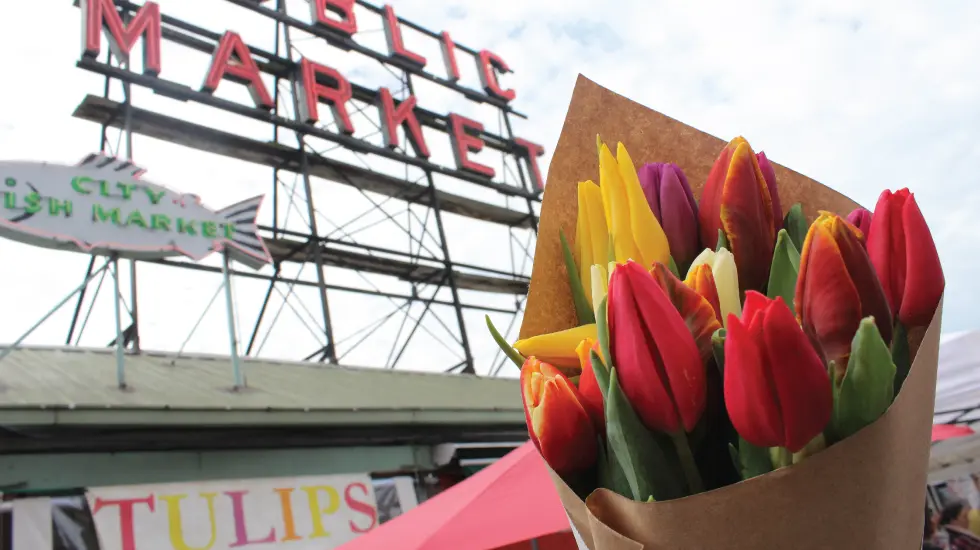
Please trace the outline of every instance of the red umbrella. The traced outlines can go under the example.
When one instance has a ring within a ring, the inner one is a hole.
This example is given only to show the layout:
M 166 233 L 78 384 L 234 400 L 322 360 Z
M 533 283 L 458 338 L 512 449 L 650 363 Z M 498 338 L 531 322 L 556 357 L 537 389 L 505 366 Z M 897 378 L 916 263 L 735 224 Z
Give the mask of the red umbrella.
M 569 530 L 569 522 L 543 460 L 530 441 L 469 478 L 375 529 L 342 546 L 339 550 L 375 550 L 379 548 L 397 548 L 401 550 L 486 550 Z
M 975 433 L 973 429 L 968 426 L 962 425 L 940 424 L 934 424 L 932 428 L 932 443 L 936 443 L 948 439 L 972 435 Z

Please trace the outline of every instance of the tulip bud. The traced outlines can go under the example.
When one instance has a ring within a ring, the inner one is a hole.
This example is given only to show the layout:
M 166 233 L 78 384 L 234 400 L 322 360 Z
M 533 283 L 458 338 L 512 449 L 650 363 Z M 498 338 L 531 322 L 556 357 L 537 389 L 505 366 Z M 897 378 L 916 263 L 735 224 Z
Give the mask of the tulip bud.
M 668 263 L 670 259 L 670 247 L 666 236 L 645 198 L 633 163 L 623 144 L 619 142 L 615 158 L 606 145 L 600 144 L 599 151 L 600 187 L 608 231 L 612 238 L 615 258 L 617 262 L 625 262 L 631 259 L 649 268 L 656 262 Z
M 866 252 L 859 239 L 857 229 L 839 216 L 823 212 L 809 229 L 801 255 L 800 268 L 794 299 L 796 314 L 805 330 L 813 335 L 828 360 L 846 364 L 846 357 L 850 351 L 851 341 L 862 319 L 868 316 L 873 316 L 884 339 L 890 342 L 892 333 L 892 322 L 886 298 Z
M 562 331 L 537 336 L 517 341 L 513 346 L 520 354 L 526 357 L 534 356 L 547 363 L 561 367 L 579 367 L 579 360 L 575 350 L 579 343 L 585 338 L 597 339 L 597 332 L 595 323 L 576 327 Z
M 642 166 L 638 172 L 639 182 L 648 203 L 666 235 L 672 257 L 682 269 L 688 266 L 700 250 L 698 222 L 698 206 L 685 174 L 675 163 L 650 163 Z
M 592 420 L 583 405 L 581 396 L 572 383 L 556 367 L 532 357 L 525 362 L 520 377 L 525 414 L 530 437 L 547 463 L 557 474 L 565 476 L 585 470 L 595 463 L 597 452 L 597 439 Z
M 894 193 L 886 190 L 881 195 L 875 208 L 867 245 L 869 255 L 880 280 L 892 312 L 905 327 L 925 326 L 930 323 L 943 293 L 945 281 L 937 250 L 930 231 L 912 193 L 907 188 Z
M 719 297 L 711 266 L 707 262 L 691 267 L 683 283 L 705 298 L 712 307 L 719 323 L 723 323 L 722 311 L 720 306 Z
M 583 403 L 593 420 L 598 431 L 604 431 L 605 422 L 603 398 L 593 368 L 605 368 L 601 365 L 593 365 L 591 358 L 592 351 L 601 354 L 598 341 L 591 339 L 585 339 L 577 346 L 576 350 L 581 366 L 582 372 L 578 387 Z
M 612 363 L 617 368 L 624 392 L 637 414 L 648 428 L 667 433 L 676 433 L 682 428 L 689 433 L 694 428 L 703 413 L 706 402 L 706 386 L 705 371 L 698 348 L 683 319 L 662 289 L 648 272 L 634 261 L 616 267 L 610 278 L 608 297 L 608 317 Z
M 589 180 L 578 184 L 578 210 L 575 240 L 575 262 L 578 267 L 582 284 L 590 301 L 590 305 L 594 307 L 589 293 L 592 287 L 591 278 L 591 269 L 594 264 L 605 264 L 609 259 L 609 237 L 603 204 L 602 193 L 598 185 Z
M 841 439 L 848 437 L 881 417 L 892 403 L 894 396 L 894 384 L 896 368 L 888 348 L 881 336 L 873 320 L 869 317 L 862 320 L 859 328 L 852 341 L 852 351 L 842 378 L 834 381 L 834 406 L 832 426 L 832 432 L 835 437 Z
M 776 234 L 778 214 L 774 213 L 772 197 L 756 156 L 745 139 L 740 137 L 733 140 L 727 145 L 713 165 L 702 193 L 699 211 L 701 238 L 702 243 L 714 243 L 720 228 L 727 238 L 738 267 L 739 285 L 743 290 L 764 288 L 771 262 Z
M 781 205 L 779 198 L 778 189 L 774 168 L 763 151 L 760 151 L 756 156 L 759 166 L 764 178 L 771 198 L 774 221 L 781 219 L 783 215 Z M 775 224 L 778 226 L 778 220 Z
M 741 319 L 731 314 L 726 330 L 724 381 L 724 397 L 732 424 L 743 439 L 758 447 L 784 447 L 790 452 L 798 452 L 823 431 L 830 419 L 833 405 L 830 380 L 824 365 L 783 300 L 771 300 L 756 292 L 746 292 L 745 308 Z
M 694 339 L 701 355 L 702 362 L 707 363 L 712 355 L 712 347 L 711 340 L 712 336 L 721 326 L 714 309 L 707 299 L 691 288 L 684 284 L 676 277 L 662 264 L 658 263 L 653 266 L 651 273 L 681 316 Z
M 738 272 L 734 256 L 727 249 L 721 249 L 716 252 L 706 248 L 694 261 L 688 273 L 688 279 L 692 278 L 692 274 L 699 265 L 709 265 L 715 284 L 723 324 L 730 314 L 741 315 L 741 299 Z
M 858 207 L 847 216 L 847 221 L 859 229 L 862 235 L 862 242 L 866 243 L 869 235 L 872 223 L 873 217 L 872 213 L 866 209 Z

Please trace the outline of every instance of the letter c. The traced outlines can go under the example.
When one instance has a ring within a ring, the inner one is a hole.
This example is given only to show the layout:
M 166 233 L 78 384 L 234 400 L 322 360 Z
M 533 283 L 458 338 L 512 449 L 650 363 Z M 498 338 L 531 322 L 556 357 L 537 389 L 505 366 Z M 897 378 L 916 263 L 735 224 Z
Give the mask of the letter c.
M 77 176 L 72 179 L 71 183 L 71 187 L 78 193 L 84 195 L 91 194 L 91 190 L 84 187 L 83 188 L 83 184 L 90 183 L 96 181 L 86 176 Z

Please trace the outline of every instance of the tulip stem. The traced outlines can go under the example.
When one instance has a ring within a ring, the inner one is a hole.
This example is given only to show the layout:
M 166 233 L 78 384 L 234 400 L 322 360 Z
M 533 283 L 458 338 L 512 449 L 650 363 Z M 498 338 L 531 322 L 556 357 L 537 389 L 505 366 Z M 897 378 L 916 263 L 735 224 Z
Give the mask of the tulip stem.
M 703 492 L 704 488 L 700 473 L 697 467 L 688 439 L 687 434 L 682 431 L 678 431 L 671 435 L 691 494 L 697 494 Z

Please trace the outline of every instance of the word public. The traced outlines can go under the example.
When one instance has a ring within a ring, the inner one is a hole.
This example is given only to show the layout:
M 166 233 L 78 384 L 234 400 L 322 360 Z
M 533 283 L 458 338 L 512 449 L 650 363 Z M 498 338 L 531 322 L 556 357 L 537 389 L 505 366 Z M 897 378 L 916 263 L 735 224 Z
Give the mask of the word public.
M 95 60 L 101 51 L 101 35 L 105 32 L 113 52 L 124 60 L 142 38 L 144 75 L 158 76 L 162 69 L 161 47 L 162 43 L 161 14 L 158 4 L 146 1 L 127 23 L 123 21 L 112 0 L 80 0 L 83 23 L 83 56 Z M 319 105 L 323 103 L 329 106 L 333 118 L 343 135 L 354 135 L 354 126 L 346 105 L 353 95 L 351 83 L 337 70 L 304 57 L 300 59 L 297 77 L 300 89 L 299 114 L 305 123 L 313 124 L 320 120 Z M 215 49 L 201 91 L 212 94 L 225 79 L 247 86 L 253 101 L 258 108 L 270 110 L 274 107 L 273 99 L 261 78 L 260 70 L 239 33 L 226 31 Z M 428 159 L 430 153 L 415 111 L 417 100 L 414 95 L 396 104 L 389 89 L 383 87 L 378 90 L 377 100 L 385 146 L 393 149 L 398 145 L 397 128 L 401 126 L 416 155 Z M 488 178 L 495 177 L 495 169 L 469 158 L 470 153 L 479 153 L 485 146 L 478 134 L 484 130 L 482 123 L 450 112 L 447 129 L 458 169 Z M 309 0 L 311 8 L 311 24 L 338 36 L 350 38 L 358 31 L 354 10 L 355 0 Z M 514 89 L 502 89 L 495 72 L 510 72 L 510 68 L 499 55 L 483 49 L 476 56 L 481 83 L 487 95 L 507 104 L 516 98 Z M 392 59 L 420 70 L 426 66 L 429 60 L 405 47 L 398 21 L 392 6 L 386 5 L 381 9 L 387 41 Z M 540 190 L 543 186 L 537 159 L 545 153 L 542 146 L 521 138 L 513 138 L 515 149 L 528 163 L 535 184 Z M 441 32 L 442 55 L 449 81 L 455 83 L 460 77 L 455 44 L 448 32 Z

